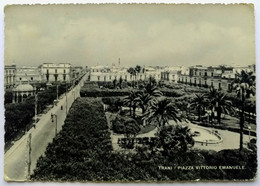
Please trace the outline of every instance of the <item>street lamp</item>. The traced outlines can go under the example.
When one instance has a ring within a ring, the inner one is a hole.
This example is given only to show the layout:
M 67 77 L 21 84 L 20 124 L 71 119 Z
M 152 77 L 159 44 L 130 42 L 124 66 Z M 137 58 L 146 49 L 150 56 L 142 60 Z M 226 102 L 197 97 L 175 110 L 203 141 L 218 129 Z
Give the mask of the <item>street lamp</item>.
M 31 150 L 32 152 L 31 143 L 32 135 L 30 132 L 27 140 L 28 153 L 27 162 L 27 179 L 31 178 L 30 177 L 31 169 Z
M 65 93 L 66 99 L 66 115 L 67 113 L 67 109 L 68 111 L 67 104 L 67 82 L 66 84 L 66 89 Z
M 249 144 L 250 142 L 250 136 L 251 130 L 251 126 L 248 126 L 249 132 Z
M 58 100 L 58 84 L 56 88 L 57 90 L 57 102 Z
M 35 92 L 35 115 L 34 128 L 36 127 L 37 119 L 37 105 L 38 99 L 37 92 Z
M 55 118 L 55 135 L 57 135 L 57 115 L 55 114 L 51 114 L 51 121 L 54 122 L 54 116 Z

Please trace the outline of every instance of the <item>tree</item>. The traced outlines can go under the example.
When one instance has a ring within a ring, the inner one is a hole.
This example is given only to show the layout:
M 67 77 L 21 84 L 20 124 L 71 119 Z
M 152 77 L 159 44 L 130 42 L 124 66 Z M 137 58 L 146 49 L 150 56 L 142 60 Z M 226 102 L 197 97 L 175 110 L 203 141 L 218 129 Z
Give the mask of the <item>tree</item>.
M 142 114 L 144 114 L 148 107 L 150 103 L 153 99 L 153 97 L 147 93 L 143 92 L 142 93 L 138 93 L 137 96 L 138 96 L 137 99 L 138 105 L 142 110 Z
M 192 136 L 192 134 L 190 130 L 187 126 L 175 125 L 169 125 L 171 126 L 167 126 L 162 129 L 159 134 L 160 141 L 165 153 L 170 156 L 172 156 L 176 153 L 181 152 L 185 152 L 191 147 L 195 144 L 195 142 Z
M 141 66 L 137 65 L 135 68 L 135 70 L 137 74 L 141 72 Z
M 13 96 L 11 91 L 5 91 L 4 98 L 4 104 L 12 103 L 12 98 Z
M 201 121 L 201 116 L 203 113 L 204 111 L 205 113 L 205 109 L 207 105 L 206 103 L 205 96 L 204 94 L 195 94 L 196 97 L 191 101 L 190 108 L 192 108 L 196 110 L 197 110 L 198 114 L 198 121 Z
M 149 79 L 149 84 L 153 86 L 156 85 L 156 81 L 154 77 L 150 76 Z
M 132 78 L 133 82 L 136 82 L 133 80 L 135 80 L 136 72 L 136 70 L 132 67 L 131 67 L 127 70 L 128 74 L 129 72 L 130 74 L 133 79 Z M 132 83 L 134 84 L 136 83 Z M 134 88 L 134 85 L 133 86 Z
M 120 75 L 119 82 L 119 88 L 122 89 L 122 84 L 123 80 L 121 76 Z
M 145 87 L 144 92 L 155 98 L 161 97 L 163 94 L 157 87 L 156 85 L 152 84 L 147 84 Z
M 115 79 L 113 80 L 113 84 L 114 90 L 116 88 L 117 84 L 117 80 Z
M 133 116 L 135 119 L 135 109 L 136 111 L 138 101 L 137 100 L 137 94 L 135 92 L 131 91 L 132 92 L 128 95 L 130 96 L 125 97 L 123 101 L 123 104 L 129 107 L 130 109 L 130 116 L 132 115 L 132 111 L 131 109 L 133 109 Z
M 229 114 L 231 110 L 232 112 L 233 110 L 232 102 L 227 98 L 226 94 L 225 94 L 222 92 L 213 88 L 211 88 L 210 91 L 207 96 L 209 100 L 209 108 L 210 108 L 212 113 L 214 113 L 215 110 L 217 113 L 217 118 L 219 125 L 221 121 L 221 115 L 222 113 Z
M 173 120 L 176 122 L 181 121 L 181 120 L 178 115 L 178 113 L 175 107 L 176 106 L 172 104 L 171 101 L 165 98 L 164 98 L 156 100 L 152 105 L 151 103 L 151 105 L 143 116 L 143 119 L 151 123 L 155 123 L 157 125 L 158 129 L 167 124 L 168 124 L 169 120 Z
M 240 152 L 243 148 L 243 136 L 244 130 L 245 112 L 246 100 L 250 98 L 250 96 L 255 95 L 255 80 L 256 78 L 253 72 L 247 72 L 243 70 L 242 70 L 240 74 L 236 74 L 236 77 L 232 85 L 233 89 L 235 89 L 237 94 L 237 100 L 238 98 L 237 105 L 239 110 L 240 118 Z

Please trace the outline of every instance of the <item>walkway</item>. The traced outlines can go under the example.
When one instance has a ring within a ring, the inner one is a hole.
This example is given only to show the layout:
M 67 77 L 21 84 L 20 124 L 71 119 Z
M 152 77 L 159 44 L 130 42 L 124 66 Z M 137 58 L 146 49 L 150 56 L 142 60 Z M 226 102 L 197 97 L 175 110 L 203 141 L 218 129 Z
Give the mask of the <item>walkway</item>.
M 5 153 L 4 158 L 5 168 L 4 166 L 5 177 L 4 177 L 6 181 L 26 181 L 28 176 L 28 172 L 29 166 L 28 167 L 29 157 L 29 135 L 31 135 L 31 156 L 30 175 L 36 167 L 36 164 L 39 157 L 43 155 L 49 143 L 51 143 L 55 135 L 55 119 L 53 123 L 51 120 L 51 114 L 57 114 L 57 129 L 58 133 L 61 130 L 67 115 L 66 110 L 66 99 L 67 101 L 67 107 L 69 111 L 69 109 L 76 98 L 80 96 L 80 89 L 83 84 L 84 78 L 83 78 L 80 83 L 67 93 L 67 100 L 65 96 L 60 96 L 57 106 L 55 106 L 42 116 L 36 125 L 36 128 L 31 128 L 22 138 L 15 142 L 13 146 Z M 61 106 L 63 106 L 63 110 L 61 110 Z

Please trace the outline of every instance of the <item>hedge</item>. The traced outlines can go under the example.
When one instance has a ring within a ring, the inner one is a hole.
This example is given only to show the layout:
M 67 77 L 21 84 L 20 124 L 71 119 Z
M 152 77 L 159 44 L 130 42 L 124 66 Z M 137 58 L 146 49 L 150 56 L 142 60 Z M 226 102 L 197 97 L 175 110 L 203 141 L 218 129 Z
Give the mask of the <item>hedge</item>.
M 31 177 L 32 181 L 111 181 L 127 182 L 140 181 L 146 182 L 149 181 L 173 181 L 184 180 L 188 181 L 195 180 L 238 180 L 251 179 L 255 178 L 257 166 L 257 154 L 253 151 L 249 151 L 245 149 L 241 152 L 238 150 L 224 150 L 217 152 L 213 151 L 195 150 L 191 150 L 179 153 L 177 152 L 169 155 L 165 155 L 159 152 L 151 152 L 146 146 L 138 147 L 135 154 L 130 151 L 126 154 L 112 150 L 110 136 L 102 104 L 100 100 L 88 98 L 78 98 L 71 108 L 68 115 L 62 130 L 48 146 L 44 157 L 39 158 L 36 169 Z M 237 170 L 225 169 L 200 169 L 184 170 L 176 168 L 178 166 L 184 167 L 191 166 L 244 166 L 244 169 Z M 172 170 L 159 170 L 158 166 L 165 166 L 172 167 Z

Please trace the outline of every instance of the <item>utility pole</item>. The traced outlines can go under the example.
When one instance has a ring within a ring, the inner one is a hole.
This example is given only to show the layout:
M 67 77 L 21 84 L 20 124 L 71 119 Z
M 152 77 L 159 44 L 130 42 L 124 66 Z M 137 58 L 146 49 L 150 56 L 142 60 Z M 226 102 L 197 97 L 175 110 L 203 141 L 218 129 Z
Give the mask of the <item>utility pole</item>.
M 55 118 L 55 137 L 57 134 L 57 115 L 55 114 L 51 114 L 51 119 L 53 123 L 54 121 L 54 116 Z
M 32 138 L 31 134 L 30 132 L 27 140 L 28 152 L 28 157 L 27 164 L 28 168 L 27 169 L 27 179 L 31 178 L 30 177 L 31 167 L 31 149 L 32 151 L 31 146 L 31 136 Z
M 37 105 L 38 99 L 37 92 L 35 92 L 35 115 L 34 128 L 36 127 L 37 119 Z
M 56 99 L 58 102 L 58 84 L 57 87 L 57 99 Z
M 66 115 L 68 111 L 67 104 L 67 82 L 66 85 L 66 89 L 65 93 L 66 97 Z

